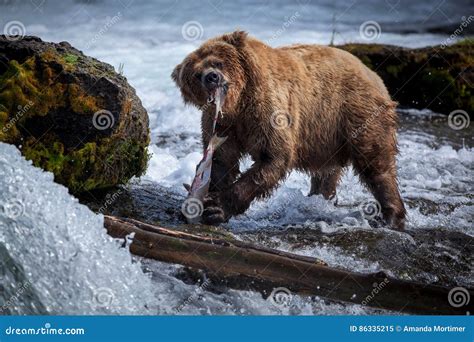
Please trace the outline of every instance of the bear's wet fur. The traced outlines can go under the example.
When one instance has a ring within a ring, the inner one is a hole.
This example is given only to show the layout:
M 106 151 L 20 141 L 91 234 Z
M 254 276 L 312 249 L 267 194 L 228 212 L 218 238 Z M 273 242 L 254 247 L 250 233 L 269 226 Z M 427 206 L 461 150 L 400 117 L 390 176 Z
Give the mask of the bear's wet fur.
M 215 106 L 207 102 L 213 87 L 207 83 L 210 72 L 216 79 L 215 86 L 225 86 L 226 93 L 223 105 L 224 116 L 217 121 L 216 131 L 218 135 L 228 137 L 225 143 L 215 152 L 212 170 L 210 193 L 204 204 L 203 219 L 205 223 L 216 224 L 227 221 L 231 217 L 245 212 L 253 200 L 268 197 L 292 170 L 304 171 L 312 177 L 310 194 L 321 194 L 328 199 L 335 196 L 338 182 L 344 168 L 351 164 L 361 180 L 373 194 L 388 225 L 395 229 L 404 230 L 406 212 L 398 188 L 396 171 L 397 139 L 397 124 L 396 102 L 392 101 L 382 80 L 353 55 L 338 48 L 314 45 L 295 45 L 278 48 L 273 48 L 241 31 L 236 31 L 207 41 L 183 60 L 173 71 L 172 77 L 180 89 L 185 102 L 199 107 L 202 111 L 202 138 L 205 149 L 211 137 Z M 239 160 L 249 154 L 255 163 L 242 174 L 239 169 Z

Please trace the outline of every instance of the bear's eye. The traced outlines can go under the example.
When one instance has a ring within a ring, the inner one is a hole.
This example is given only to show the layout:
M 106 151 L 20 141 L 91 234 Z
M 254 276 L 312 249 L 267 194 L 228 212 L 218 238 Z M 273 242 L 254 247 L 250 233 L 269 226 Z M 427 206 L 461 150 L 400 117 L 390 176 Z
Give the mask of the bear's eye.
M 196 73 L 194 74 L 195 78 L 200 79 L 201 79 L 202 75 L 201 73 Z
M 213 62 L 212 65 L 213 68 L 222 69 L 223 65 L 223 63 L 221 62 Z

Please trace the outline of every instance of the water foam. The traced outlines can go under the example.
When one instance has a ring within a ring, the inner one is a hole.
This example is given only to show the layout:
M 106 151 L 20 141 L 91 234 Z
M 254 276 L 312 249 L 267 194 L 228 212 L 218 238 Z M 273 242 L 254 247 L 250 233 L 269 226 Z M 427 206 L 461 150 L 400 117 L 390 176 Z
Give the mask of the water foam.
M 17 265 L 21 265 L 24 282 L 28 282 L 47 312 L 51 314 L 95 314 L 106 313 L 127 314 L 150 313 L 157 305 L 151 280 L 142 270 L 139 263 L 133 262 L 129 251 L 120 247 L 119 243 L 107 235 L 103 225 L 103 216 L 95 214 L 69 194 L 67 188 L 53 182 L 53 175 L 34 167 L 20 155 L 19 151 L 13 146 L 0 143 L 0 242 Z M 32 310 L 27 307 L 18 307 L 23 303 L 11 302 L 13 312 L 26 313 Z

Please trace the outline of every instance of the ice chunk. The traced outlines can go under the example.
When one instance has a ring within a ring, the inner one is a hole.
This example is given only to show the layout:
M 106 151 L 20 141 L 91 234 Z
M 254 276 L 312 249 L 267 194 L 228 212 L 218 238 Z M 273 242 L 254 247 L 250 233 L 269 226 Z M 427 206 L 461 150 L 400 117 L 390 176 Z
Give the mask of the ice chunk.
M 139 263 L 134 263 L 128 250 L 119 247 L 119 243 L 107 235 L 103 225 L 103 216 L 95 214 L 69 194 L 67 188 L 53 182 L 53 175 L 34 167 L 20 155 L 19 151 L 13 146 L 0 143 L 0 242 L 15 264 L 21 265 L 21 269 L 16 266 L 14 272 L 21 272 L 21 284 L 12 284 L 14 277 L 4 277 L 0 280 L 5 288 L 18 289 L 26 283 L 29 291 L 34 293 L 47 313 L 56 314 L 139 314 L 154 313 L 150 310 L 157 305 L 151 280 L 142 270 Z M 25 303 L 2 291 L 0 298 L 0 305 L 9 302 L 9 311 L 23 314 L 35 311 L 30 306 L 34 302 Z M 7 275 L 13 270 L 7 269 L 2 272 Z

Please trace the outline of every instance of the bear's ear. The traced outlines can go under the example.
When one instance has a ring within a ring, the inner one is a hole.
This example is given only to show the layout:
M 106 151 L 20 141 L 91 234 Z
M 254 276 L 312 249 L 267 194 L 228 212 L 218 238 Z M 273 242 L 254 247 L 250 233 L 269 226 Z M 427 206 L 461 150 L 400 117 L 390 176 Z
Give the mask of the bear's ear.
M 237 47 L 241 47 L 244 43 L 248 35 L 247 32 L 243 31 L 235 31 L 231 33 L 223 35 L 222 39 L 226 42 Z
M 177 86 L 181 87 L 181 81 L 180 83 L 182 68 L 182 64 L 178 64 L 174 69 L 171 75 L 171 77 L 176 84 Z

